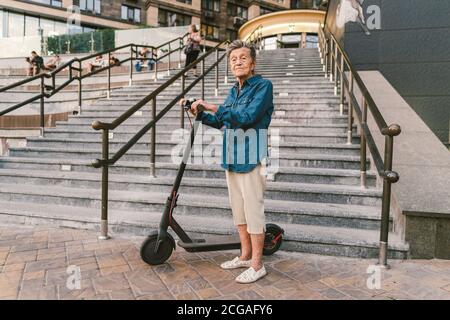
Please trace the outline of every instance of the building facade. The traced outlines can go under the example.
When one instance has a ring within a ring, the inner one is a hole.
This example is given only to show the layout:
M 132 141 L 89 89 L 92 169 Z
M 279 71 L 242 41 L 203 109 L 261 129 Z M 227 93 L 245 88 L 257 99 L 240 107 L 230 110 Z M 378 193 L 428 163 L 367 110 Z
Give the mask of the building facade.
M 42 32 L 44 36 L 58 35 L 72 33 L 90 32 L 99 29 L 126 29 L 150 26 L 185 26 L 195 24 L 200 27 L 207 40 L 215 42 L 227 39 L 234 40 L 240 27 L 247 21 L 264 14 L 282 10 L 303 8 L 304 9 L 319 9 L 323 0 L 2 0 L 0 4 L 0 38 L 14 37 L 35 36 Z M 74 10 L 79 7 L 79 11 Z

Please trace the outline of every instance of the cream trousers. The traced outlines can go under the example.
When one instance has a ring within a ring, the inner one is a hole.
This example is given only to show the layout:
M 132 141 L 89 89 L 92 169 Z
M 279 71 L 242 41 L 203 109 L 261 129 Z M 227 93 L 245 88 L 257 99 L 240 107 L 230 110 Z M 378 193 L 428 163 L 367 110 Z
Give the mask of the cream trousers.
M 233 214 L 233 218 L 235 225 L 247 225 L 247 232 L 251 234 L 260 234 L 265 233 L 264 195 L 266 187 L 266 168 L 264 163 L 260 164 L 251 171 L 247 173 L 237 173 L 226 170 L 226 177 L 229 195 L 229 201 Z

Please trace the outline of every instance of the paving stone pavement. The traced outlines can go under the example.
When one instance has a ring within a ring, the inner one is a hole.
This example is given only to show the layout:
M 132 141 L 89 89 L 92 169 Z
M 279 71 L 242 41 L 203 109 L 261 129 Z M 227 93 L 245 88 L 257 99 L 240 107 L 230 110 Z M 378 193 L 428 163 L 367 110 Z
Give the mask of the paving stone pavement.
M 0 299 L 212 299 L 331 299 L 335 300 L 362 299 L 450 299 L 450 260 L 390 260 L 391 270 L 369 269 L 377 261 L 369 260 L 296 253 L 280 251 L 264 260 L 269 274 L 258 282 L 247 285 L 235 283 L 234 278 L 244 270 L 222 270 L 219 266 L 223 261 L 233 258 L 239 251 L 188 253 L 179 247 L 165 264 L 151 267 L 140 259 L 139 250 L 143 237 L 114 236 L 108 241 L 97 240 L 97 233 L 93 231 L 20 225 L 0 225 Z M 376 275 L 380 275 L 379 287 L 371 289 L 377 282 Z

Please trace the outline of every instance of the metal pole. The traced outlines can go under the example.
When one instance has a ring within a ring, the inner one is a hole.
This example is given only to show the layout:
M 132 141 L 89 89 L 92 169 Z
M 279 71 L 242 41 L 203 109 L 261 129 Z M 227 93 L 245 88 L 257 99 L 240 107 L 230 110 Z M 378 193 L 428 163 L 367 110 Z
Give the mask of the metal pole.
M 156 51 L 155 65 L 154 74 L 154 82 L 157 82 L 158 64 L 159 57 L 157 55 L 158 51 Z
M 180 119 L 181 128 L 184 129 L 184 110 L 183 106 L 181 106 L 180 111 Z M 181 92 L 183 93 L 185 89 L 185 76 L 183 73 L 181 80 Z
M 350 98 L 349 101 L 348 114 L 348 118 L 347 137 L 347 144 L 350 145 L 352 144 L 352 137 L 353 117 L 353 112 L 352 99 Z M 352 97 L 353 93 L 353 75 L 351 71 L 350 72 L 349 76 L 350 78 L 350 82 L 349 97 L 351 97 Z
M 170 75 L 170 71 L 171 57 L 171 45 L 169 42 L 168 46 L 169 48 L 168 63 L 167 73 L 168 77 Z
M 367 122 L 367 105 L 365 97 L 363 95 L 362 106 L 362 118 L 360 132 L 360 140 L 361 138 L 360 145 L 360 180 L 361 186 L 362 188 L 366 188 L 367 182 L 366 178 L 367 166 L 366 161 L 367 153 L 366 138 L 364 128 Z
M 333 39 L 330 39 L 330 82 L 333 82 L 333 59 L 334 61 L 333 54 L 333 50 L 334 52 L 333 45 Z
M 219 58 L 219 52 L 217 47 L 216 49 L 216 61 L 215 76 L 215 97 L 219 96 L 218 95 L 219 87 L 218 81 L 219 83 L 219 62 L 218 64 Z
M 45 89 L 44 78 L 42 75 L 41 79 L 40 94 L 41 94 L 40 101 L 40 137 L 44 137 L 45 131 L 44 133 L 45 122 L 44 103 L 44 97 Z
M 183 44 L 182 39 L 180 39 L 179 42 L 178 58 L 178 69 L 182 68 L 181 67 L 181 55 Z
M 343 113 L 344 97 L 344 83 L 343 79 L 344 75 L 344 57 L 342 53 L 341 55 L 341 59 L 340 70 L 341 68 L 340 75 L 340 114 L 342 117 Z
M 337 45 L 335 42 L 334 47 L 334 95 L 337 95 L 337 91 L 338 75 L 338 65 L 337 67 L 338 61 L 338 52 Z
M 155 176 L 156 178 L 155 169 L 156 148 L 156 125 L 154 125 L 151 129 L 150 133 L 151 135 L 151 139 L 150 160 L 150 176 L 154 178 Z M 155 119 L 156 115 L 157 101 L 155 96 L 152 101 L 151 119 L 152 121 Z
M 110 63 L 111 59 L 111 54 L 109 51 L 108 56 L 108 61 L 107 78 L 107 99 L 110 99 L 111 87 L 111 67 Z
M 325 41 L 324 52 L 325 50 L 324 55 L 325 61 L 324 66 L 325 78 L 329 77 L 328 76 L 328 59 L 329 61 L 328 55 L 329 51 L 328 48 L 329 42 L 327 41 Z
M 129 86 L 132 86 L 133 76 L 133 47 L 131 44 L 130 49 L 130 67 L 129 82 Z
M 109 239 L 108 232 L 108 185 L 109 179 L 108 174 L 109 166 L 108 162 L 109 158 L 109 129 L 104 129 L 102 133 L 102 158 L 104 162 L 102 168 L 102 197 L 101 202 L 102 200 L 101 219 L 101 232 L 98 238 L 100 240 L 105 240 Z
M 227 84 L 228 84 L 228 68 L 229 70 L 228 61 L 228 55 L 227 57 L 228 51 L 228 46 L 229 46 L 227 42 L 226 46 L 226 50 L 225 65 L 225 72 L 224 83 Z
M 78 109 L 79 115 L 81 114 L 82 110 L 82 63 L 83 62 L 79 61 L 78 81 Z
M 388 246 L 389 220 L 390 209 L 391 187 L 391 182 L 384 176 L 383 187 L 383 195 L 381 219 L 380 238 L 380 245 L 379 260 L 378 264 L 385 268 L 389 268 L 389 265 L 387 264 Z M 391 171 L 392 167 L 393 140 L 393 136 L 385 136 L 385 153 L 384 166 L 385 172 Z
M 205 66 L 204 59 L 202 59 L 201 64 L 202 73 L 202 77 L 201 94 L 202 100 L 204 100 L 205 94 L 204 95 L 205 81 Z

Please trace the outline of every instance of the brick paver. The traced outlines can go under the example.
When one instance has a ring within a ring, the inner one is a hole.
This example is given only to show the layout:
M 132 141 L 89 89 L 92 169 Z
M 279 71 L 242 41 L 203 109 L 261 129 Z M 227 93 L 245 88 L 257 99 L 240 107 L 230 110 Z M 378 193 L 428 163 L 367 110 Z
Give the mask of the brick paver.
M 229 271 L 220 269 L 220 263 L 234 257 L 239 251 L 208 252 L 204 253 L 188 253 L 178 247 L 168 262 L 159 266 L 149 266 L 142 261 L 139 255 L 139 247 L 144 237 L 115 236 L 107 241 L 98 241 L 96 232 L 91 231 L 33 226 L 1 225 L 0 230 L 0 299 L 214 299 L 336 299 L 340 300 L 357 299 L 450 299 L 450 260 L 390 260 L 391 270 L 381 270 L 380 287 L 371 289 L 367 284 L 369 276 L 368 267 L 377 261 L 371 260 L 313 255 L 280 251 L 269 257 L 265 257 L 265 263 L 269 274 L 258 282 L 247 285 L 238 284 L 233 280 L 243 269 Z M 77 288 L 69 277 L 75 274 L 73 270 L 79 270 L 81 277 Z

